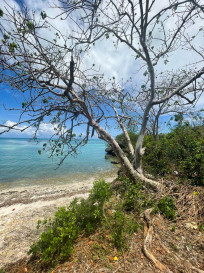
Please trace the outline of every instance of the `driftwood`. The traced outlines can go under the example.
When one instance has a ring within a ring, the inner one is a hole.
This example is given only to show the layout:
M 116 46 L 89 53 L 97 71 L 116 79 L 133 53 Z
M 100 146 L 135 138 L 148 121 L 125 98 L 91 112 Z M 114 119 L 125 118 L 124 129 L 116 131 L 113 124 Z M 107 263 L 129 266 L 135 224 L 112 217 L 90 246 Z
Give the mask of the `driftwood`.
M 162 272 L 171 273 L 173 273 L 169 268 L 157 260 L 151 252 L 150 249 L 152 240 L 153 230 L 152 221 L 150 215 L 152 211 L 152 207 L 151 209 L 147 209 L 144 213 L 144 221 L 145 219 L 144 226 L 144 237 L 145 237 L 143 246 L 143 250 L 144 254 L 155 266 L 158 269 Z

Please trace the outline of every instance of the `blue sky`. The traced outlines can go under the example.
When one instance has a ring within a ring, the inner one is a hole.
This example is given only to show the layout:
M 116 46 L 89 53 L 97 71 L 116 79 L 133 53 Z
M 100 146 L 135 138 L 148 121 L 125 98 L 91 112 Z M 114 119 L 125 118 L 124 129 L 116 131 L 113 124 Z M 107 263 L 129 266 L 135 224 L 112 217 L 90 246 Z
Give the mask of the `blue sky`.
M 0 123 L 2 124 L 6 122 L 8 120 L 12 120 L 16 122 L 18 118 L 18 114 L 20 114 L 16 111 L 8 111 L 4 109 L 4 106 L 6 106 L 6 108 L 17 108 L 19 107 L 22 100 L 22 98 L 8 86 L 7 86 L 3 83 L 1 83 L 0 86 Z

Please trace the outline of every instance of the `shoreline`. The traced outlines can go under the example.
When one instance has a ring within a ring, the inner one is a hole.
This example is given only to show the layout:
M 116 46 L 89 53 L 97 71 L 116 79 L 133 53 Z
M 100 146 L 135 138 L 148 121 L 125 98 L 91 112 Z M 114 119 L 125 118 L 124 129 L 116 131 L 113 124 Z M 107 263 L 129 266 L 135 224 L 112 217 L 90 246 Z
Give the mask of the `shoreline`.
M 38 237 L 41 233 L 41 229 L 37 230 L 36 228 L 38 220 L 42 220 L 46 218 L 52 217 L 59 207 L 66 206 L 76 197 L 79 198 L 87 198 L 89 191 L 93 186 L 93 182 L 102 178 L 111 183 L 117 176 L 115 173 L 96 178 L 95 176 L 83 182 L 78 182 L 56 185 L 58 184 L 17 187 L 0 190 L 0 268 L 7 264 L 15 262 L 25 257 L 30 246 Z

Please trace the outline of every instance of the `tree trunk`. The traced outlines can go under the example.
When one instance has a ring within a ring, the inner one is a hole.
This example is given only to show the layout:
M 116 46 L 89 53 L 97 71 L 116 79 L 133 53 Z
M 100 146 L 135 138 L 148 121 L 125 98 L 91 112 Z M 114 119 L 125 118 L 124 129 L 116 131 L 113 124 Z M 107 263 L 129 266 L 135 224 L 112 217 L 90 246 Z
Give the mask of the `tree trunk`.
M 149 102 L 145 110 L 143 120 L 142 126 L 137 140 L 135 151 L 135 156 L 134 163 L 133 163 L 135 168 L 138 173 L 143 174 L 142 165 L 142 157 L 145 151 L 145 148 L 142 147 L 143 145 L 144 138 L 147 124 L 149 116 L 149 114 L 151 107 L 151 102 Z
M 100 138 L 106 141 L 113 149 L 116 155 L 120 161 L 121 165 L 122 166 L 126 169 L 130 176 L 136 180 L 139 178 L 145 185 L 145 186 L 150 187 L 155 190 L 157 191 L 161 188 L 161 184 L 157 182 L 147 178 L 141 173 L 135 170 L 133 165 L 129 160 L 123 151 L 120 147 L 116 140 L 102 128 L 99 124 L 92 120 L 91 122 L 93 127 L 94 127 Z

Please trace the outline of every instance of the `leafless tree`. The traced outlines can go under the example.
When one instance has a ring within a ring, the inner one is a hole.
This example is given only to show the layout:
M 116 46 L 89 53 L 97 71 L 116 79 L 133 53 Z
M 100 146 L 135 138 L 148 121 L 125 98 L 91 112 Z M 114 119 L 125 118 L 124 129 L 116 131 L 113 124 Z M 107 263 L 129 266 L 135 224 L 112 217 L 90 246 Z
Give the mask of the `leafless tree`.
M 143 142 L 151 109 L 156 105 L 160 105 L 170 100 L 174 97 L 178 97 L 185 101 L 191 100 L 188 94 L 193 94 L 197 97 L 202 91 L 202 75 L 204 74 L 202 53 L 197 64 L 197 69 L 187 67 L 173 77 L 169 77 L 165 83 L 162 72 L 157 73 L 156 68 L 161 65 L 161 61 L 168 65 L 169 54 L 188 44 L 186 40 L 187 35 L 186 30 L 196 24 L 196 19 L 202 17 L 202 5 L 193 1 L 166 1 L 166 6 L 159 8 L 158 1 L 133 1 L 129 0 L 111 1 L 68 1 L 63 0 L 57 9 L 61 9 L 60 16 L 65 20 L 71 20 L 75 22 L 75 27 L 71 35 L 66 34 L 52 25 L 52 20 L 56 20 L 58 16 L 52 19 L 43 11 L 39 14 L 29 11 L 24 7 L 19 11 L 5 3 L 5 9 L 0 13 L 1 17 L 0 30 L 2 35 L 0 65 L 2 81 L 9 84 L 24 97 L 19 122 L 11 126 L 1 125 L 2 133 L 12 129 L 19 130 L 19 124 L 26 124 L 21 131 L 34 126 L 37 132 L 41 123 L 48 121 L 54 124 L 57 138 L 50 138 L 51 154 L 62 155 L 62 161 L 70 154 L 76 152 L 78 147 L 85 144 L 95 131 L 99 137 L 109 143 L 114 150 L 121 163 L 132 177 L 141 179 L 145 185 L 149 185 L 156 189 L 160 188 L 160 184 L 145 177 L 142 170 L 142 156 L 144 152 Z M 102 39 L 108 39 L 111 33 L 115 38 L 115 44 L 124 43 L 133 52 L 135 60 L 140 62 L 144 78 L 141 87 L 129 92 L 121 80 L 117 81 L 113 78 L 108 80 L 96 70 L 84 66 L 83 57 L 89 50 L 90 46 Z M 131 158 L 127 157 L 114 138 L 109 134 L 108 129 L 111 119 L 120 125 L 127 140 Z M 127 126 L 135 116 L 142 123 L 136 147 L 133 147 L 127 132 Z M 86 125 L 86 133 L 79 137 L 74 134 L 75 127 Z M 143 113 L 135 110 L 142 100 L 145 100 Z M 169 30 L 167 26 L 168 20 L 172 20 L 170 16 L 174 19 L 174 24 Z M 49 32 L 51 37 L 44 35 Z M 191 44 L 191 50 L 195 51 Z

